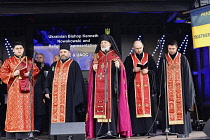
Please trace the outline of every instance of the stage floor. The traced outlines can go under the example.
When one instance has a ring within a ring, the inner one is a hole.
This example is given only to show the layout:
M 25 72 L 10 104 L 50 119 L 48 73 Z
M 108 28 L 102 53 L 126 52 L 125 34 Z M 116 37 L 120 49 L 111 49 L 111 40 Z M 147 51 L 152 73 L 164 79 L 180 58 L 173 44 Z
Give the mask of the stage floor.
M 210 140 L 210 137 L 207 137 L 203 131 L 194 131 L 191 133 L 190 134 L 188 138 L 177 138 L 176 135 L 170 135 L 168 136 L 168 140 L 179 140 L 177 139 L 184 140 L 186 139 L 191 140 L 200 140 L 205 139 Z M 166 140 L 166 136 L 164 135 L 157 135 L 161 133 L 159 130 L 158 133 L 153 135 L 154 134 L 150 134 L 154 136 L 152 137 L 148 137 L 144 136 L 134 137 L 129 138 L 126 140 Z M 40 136 L 36 137 L 36 138 L 43 140 L 48 140 L 50 139 L 49 136 L 45 135 Z M 108 139 L 111 140 L 117 140 L 115 139 Z M 108 140 L 107 138 L 106 140 Z
M 187 139 L 190 140 L 200 140 L 205 139 L 210 140 L 210 137 L 207 137 L 203 131 L 194 131 L 191 133 L 190 134 L 188 138 L 177 138 L 177 136 L 175 135 L 170 135 L 168 136 L 168 140 L 180 140 L 178 139 L 183 140 Z M 128 139 L 130 140 L 166 140 L 166 136 L 164 135 L 156 135 L 158 136 L 150 137 L 143 136 L 139 137 L 132 137 Z

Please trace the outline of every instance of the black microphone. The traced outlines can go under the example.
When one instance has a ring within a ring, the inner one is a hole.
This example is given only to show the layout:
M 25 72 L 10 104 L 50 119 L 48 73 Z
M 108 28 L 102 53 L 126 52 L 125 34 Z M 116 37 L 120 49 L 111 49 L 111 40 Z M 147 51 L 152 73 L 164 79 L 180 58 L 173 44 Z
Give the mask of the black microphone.
M 164 53 L 162 53 L 161 57 L 162 57 L 164 61 L 166 61 L 167 64 L 169 65 L 169 64 L 166 58 L 166 54 Z
M 167 54 L 163 53 L 162 53 L 161 57 L 165 59 L 165 55 Z

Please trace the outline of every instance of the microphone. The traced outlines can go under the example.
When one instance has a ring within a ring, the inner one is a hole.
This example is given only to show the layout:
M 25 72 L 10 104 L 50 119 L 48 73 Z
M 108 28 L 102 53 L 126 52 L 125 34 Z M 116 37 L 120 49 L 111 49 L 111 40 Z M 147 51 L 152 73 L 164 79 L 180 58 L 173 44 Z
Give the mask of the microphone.
M 162 53 L 161 57 L 165 59 L 165 55 L 167 54 L 163 53 Z
M 164 53 L 162 53 L 161 57 L 162 57 L 164 61 L 166 61 L 167 64 L 169 65 L 169 64 L 166 58 L 166 54 Z

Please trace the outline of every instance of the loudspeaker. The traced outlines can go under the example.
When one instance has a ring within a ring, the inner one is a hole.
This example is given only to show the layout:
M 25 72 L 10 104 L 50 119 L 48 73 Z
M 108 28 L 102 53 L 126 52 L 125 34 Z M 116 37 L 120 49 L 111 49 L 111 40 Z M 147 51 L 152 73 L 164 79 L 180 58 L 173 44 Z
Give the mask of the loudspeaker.
M 50 136 L 51 134 L 51 140 L 85 140 L 85 122 L 67 122 L 65 123 L 51 123 Z
M 209 138 L 210 136 L 210 118 L 206 123 L 204 127 L 203 131 Z

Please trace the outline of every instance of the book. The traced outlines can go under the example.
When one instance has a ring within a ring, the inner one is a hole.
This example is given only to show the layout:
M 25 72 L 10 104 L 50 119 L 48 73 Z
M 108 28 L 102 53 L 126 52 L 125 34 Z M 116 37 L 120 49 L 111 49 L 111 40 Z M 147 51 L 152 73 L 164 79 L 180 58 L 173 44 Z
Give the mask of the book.
M 143 65 L 139 63 L 138 62 L 137 67 L 140 67 L 141 70 L 147 68 L 148 66 L 148 61 L 147 63 Z

